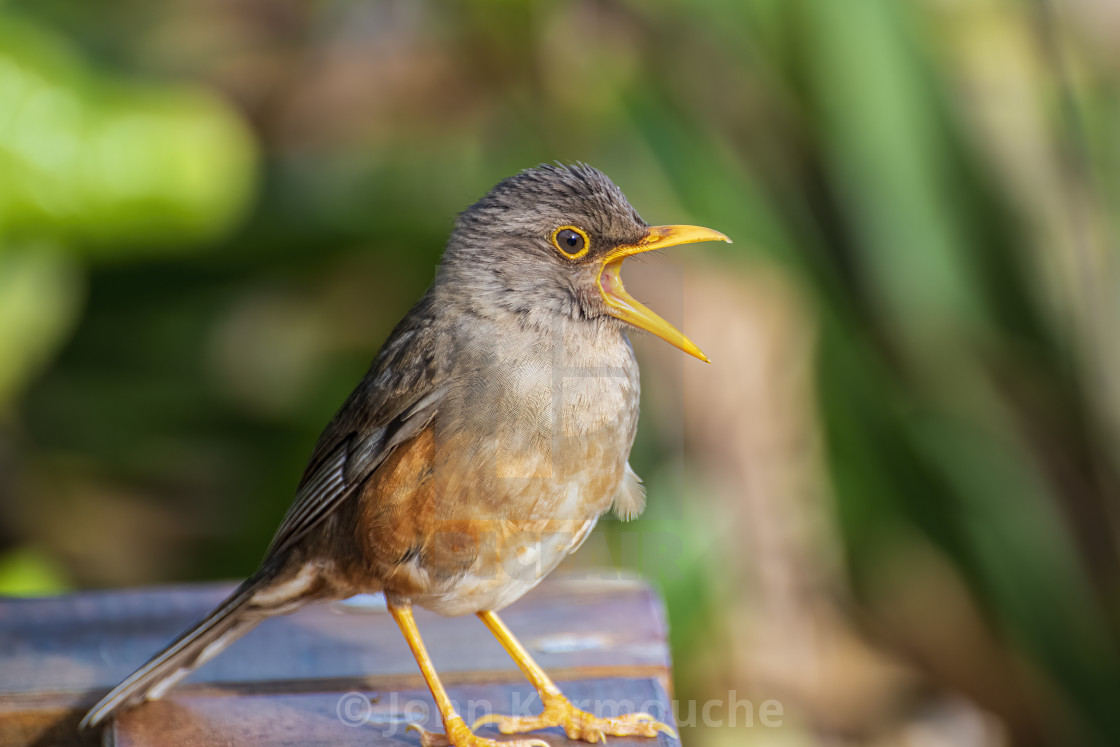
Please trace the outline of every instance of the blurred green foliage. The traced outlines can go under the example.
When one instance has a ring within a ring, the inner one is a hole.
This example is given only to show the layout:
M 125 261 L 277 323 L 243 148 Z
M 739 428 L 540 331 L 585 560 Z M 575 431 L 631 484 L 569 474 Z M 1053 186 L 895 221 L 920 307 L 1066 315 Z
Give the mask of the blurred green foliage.
M 500 178 L 539 161 L 584 159 L 612 175 L 648 219 L 711 225 L 735 237 L 733 249 L 699 250 L 734 277 L 773 267 L 798 288 L 816 324 L 816 403 L 825 445 L 825 478 L 845 565 L 843 589 L 856 621 L 902 648 L 919 633 L 891 622 L 889 584 L 910 573 L 913 548 L 931 548 L 961 580 L 985 625 L 1049 696 L 1031 717 L 1001 706 L 990 680 L 1021 686 L 978 661 L 967 683 L 926 665 L 936 687 L 965 692 L 1003 719 L 1011 743 L 1111 745 L 1120 741 L 1120 552 L 1116 549 L 1120 364 L 1113 326 L 1120 311 L 1115 235 L 1120 72 L 1108 4 L 1084 0 L 1053 14 L 1048 3 L 812 0 L 435 3 L 166 2 L 10 1 L 0 12 L 0 406 L 4 413 L 0 590 L 7 592 L 241 575 L 253 567 L 284 510 L 314 437 L 366 367 L 374 348 L 429 280 L 454 215 Z M 653 517 L 677 523 L 687 549 L 680 575 L 666 581 L 681 698 L 702 692 L 713 671 L 696 667 L 727 595 L 713 579 L 729 561 L 707 550 L 708 529 L 691 508 L 709 499 L 672 466 L 672 438 L 643 432 L 633 463 L 649 484 Z M 941 599 L 930 591 L 926 624 L 938 629 Z
M 0 300 L 0 412 L 6 414 L 29 380 L 42 371 L 82 315 L 86 266 L 145 253 L 190 249 L 227 228 L 240 214 L 249 195 L 255 154 L 248 131 L 230 110 L 198 87 L 128 83 L 94 71 L 67 42 L 26 19 L 0 14 Z M 0 558 L 0 589 L 10 592 L 55 590 L 62 584 L 55 565 L 27 546 L 18 546 Z

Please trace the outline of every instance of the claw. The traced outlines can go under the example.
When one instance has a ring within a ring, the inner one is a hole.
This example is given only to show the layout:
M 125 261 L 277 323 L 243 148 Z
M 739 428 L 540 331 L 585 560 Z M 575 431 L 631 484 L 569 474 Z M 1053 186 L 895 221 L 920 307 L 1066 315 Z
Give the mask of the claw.
M 562 727 L 569 739 L 576 739 L 591 743 L 606 743 L 606 736 L 630 736 L 655 737 L 660 732 L 677 739 L 677 733 L 669 726 L 655 720 L 651 714 L 643 712 L 623 715 L 618 717 L 601 719 L 578 709 L 562 696 L 547 698 L 544 711 L 538 717 L 507 716 L 496 714 L 485 715 L 475 720 L 471 728 L 476 729 L 481 725 L 492 724 L 503 734 L 513 734 L 558 726 Z
M 406 731 L 415 731 L 419 733 L 422 747 L 449 747 L 450 741 L 445 734 L 430 731 L 415 723 L 409 723 L 407 727 Z

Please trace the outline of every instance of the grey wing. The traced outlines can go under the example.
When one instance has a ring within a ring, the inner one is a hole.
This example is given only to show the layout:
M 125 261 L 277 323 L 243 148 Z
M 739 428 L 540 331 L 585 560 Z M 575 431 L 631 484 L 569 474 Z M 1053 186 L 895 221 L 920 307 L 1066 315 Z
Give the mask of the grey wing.
M 434 352 L 437 342 L 433 333 L 416 317 L 422 303 L 398 326 L 373 363 L 368 374 L 340 409 L 320 438 L 292 503 L 266 553 L 266 560 L 290 548 L 358 490 L 365 481 L 399 445 L 418 433 L 433 420 L 448 387 L 446 381 L 442 381 Z

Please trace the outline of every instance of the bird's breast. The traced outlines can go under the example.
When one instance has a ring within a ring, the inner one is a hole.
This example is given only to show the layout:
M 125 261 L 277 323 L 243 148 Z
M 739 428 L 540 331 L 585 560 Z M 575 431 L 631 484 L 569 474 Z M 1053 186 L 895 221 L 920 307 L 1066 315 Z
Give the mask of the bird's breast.
M 425 515 L 428 534 L 410 560 L 409 581 L 418 581 L 413 601 L 449 615 L 503 607 L 522 595 L 583 542 L 620 487 L 636 429 L 639 391 L 637 367 L 627 341 L 620 339 L 549 341 L 513 341 L 480 361 L 460 381 L 433 424 L 431 471 L 417 509 Z
M 601 479 L 611 483 L 601 489 L 610 494 L 620 478 L 636 431 L 640 387 L 636 362 L 628 342 L 620 334 L 597 336 L 580 329 L 582 334 L 557 334 L 551 337 L 526 336 L 522 339 L 507 339 L 466 375 L 441 433 L 450 442 L 457 442 L 448 455 L 453 457 L 466 451 L 475 457 L 470 464 L 461 465 L 508 503 L 510 489 L 520 493 L 519 484 L 525 480 L 534 484 L 517 505 L 534 514 L 538 508 L 549 514 L 549 503 L 570 504 L 567 494 L 576 488 L 590 500 Z M 464 450 L 461 437 L 464 433 L 470 445 Z M 509 481 L 504 488 L 490 481 Z M 542 500 L 532 500 L 534 489 Z

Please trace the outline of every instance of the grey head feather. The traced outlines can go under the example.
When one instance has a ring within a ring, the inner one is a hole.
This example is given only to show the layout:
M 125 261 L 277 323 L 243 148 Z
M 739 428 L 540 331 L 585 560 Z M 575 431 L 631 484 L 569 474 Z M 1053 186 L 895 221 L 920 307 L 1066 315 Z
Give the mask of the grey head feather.
M 613 247 L 638 241 L 648 226 L 622 192 L 605 174 L 587 164 L 561 165 L 544 164 L 502 180 L 488 194 L 460 214 L 447 246 L 436 285 L 442 301 L 485 316 L 507 312 L 534 312 L 522 320 L 542 319 L 550 313 L 611 324 L 617 321 L 608 316 L 597 289 L 598 260 Z M 562 256 L 550 242 L 553 232 L 561 226 L 577 226 L 589 236 L 592 250 L 575 262 Z

